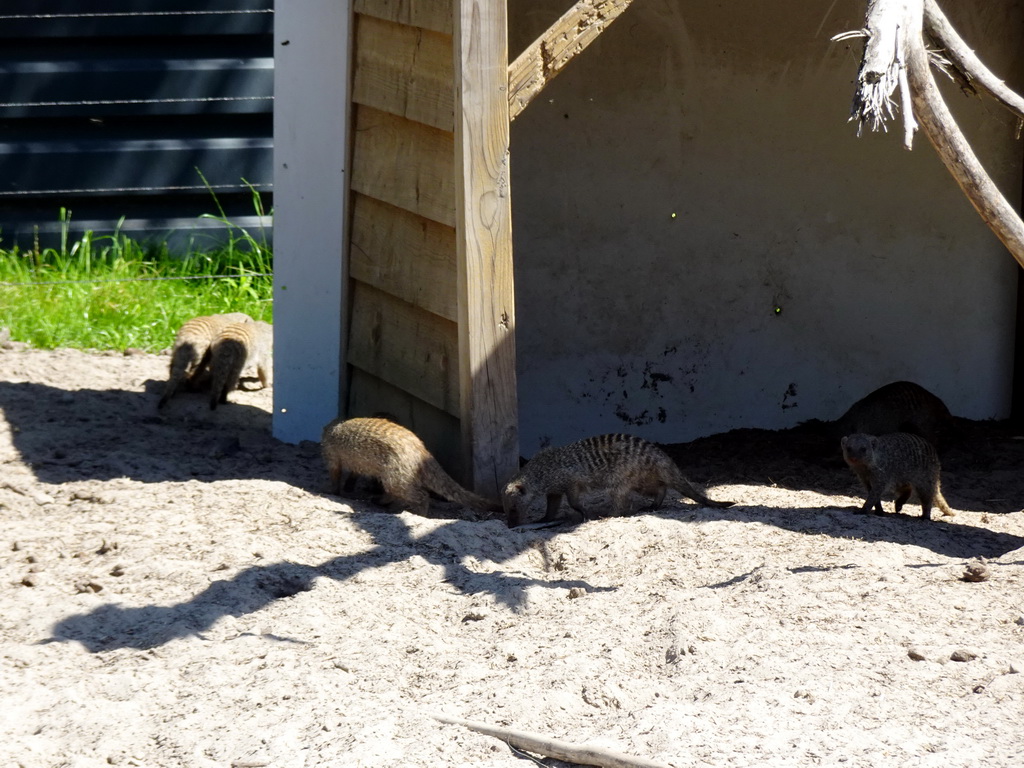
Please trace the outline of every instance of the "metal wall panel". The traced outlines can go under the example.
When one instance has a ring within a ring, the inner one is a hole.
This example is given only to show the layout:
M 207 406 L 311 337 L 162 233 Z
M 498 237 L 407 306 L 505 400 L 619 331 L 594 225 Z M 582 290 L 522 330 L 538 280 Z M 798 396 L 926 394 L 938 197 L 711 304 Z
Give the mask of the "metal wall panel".
M 250 226 L 256 223 L 250 186 L 262 192 L 267 211 L 272 204 L 273 0 L 5 0 L 0 11 L 0 246 L 24 246 L 55 231 L 61 207 L 72 211 L 73 229 L 111 230 L 123 216 L 122 229 L 141 237 L 163 238 L 170 229 L 209 228 L 212 223 L 196 217 L 218 210 L 207 184 L 230 217 Z

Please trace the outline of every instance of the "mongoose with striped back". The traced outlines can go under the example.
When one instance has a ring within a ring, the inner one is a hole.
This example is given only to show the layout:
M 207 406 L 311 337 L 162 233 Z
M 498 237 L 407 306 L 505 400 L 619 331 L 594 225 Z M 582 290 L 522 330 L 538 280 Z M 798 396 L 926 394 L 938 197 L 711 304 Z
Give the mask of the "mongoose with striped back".
M 169 377 L 158 406 L 162 409 L 174 395 L 182 384 L 196 381 L 208 368 L 210 356 L 210 348 L 215 339 L 224 328 L 231 323 L 252 322 L 252 318 L 247 314 L 239 312 L 196 317 L 185 322 L 176 333 L 169 368 Z
M 542 495 L 546 497 L 547 507 L 543 522 L 557 521 L 562 498 L 566 497 L 571 508 L 580 515 L 581 521 L 588 517 L 581 503 L 581 494 L 591 491 L 606 491 L 610 493 L 613 511 L 617 516 L 628 511 L 629 494 L 633 491 L 653 499 L 652 509 L 660 508 L 669 487 L 705 506 L 720 508 L 732 506 L 733 502 L 711 500 L 693 485 L 665 452 L 655 445 L 639 437 L 623 434 L 608 434 L 588 438 L 560 447 L 551 447 L 538 452 L 506 486 L 503 492 L 503 504 L 509 528 L 523 523 L 523 514 L 533 499 Z
M 385 493 L 378 501 L 382 506 L 397 505 L 423 516 L 429 511 L 429 493 L 483 512 L 500 512 L 501 506 L 467 490 L 448 475 L 415 433 L 389 419 L 369 417 L 359 417 L 348 419 L 336 419 L 325 426 L 322 433 L 321 448 L 323 459 L 330 475 L 330 490 L 340 495 L 345 473 L 379 479 Z
M 841 443 L 844 459 L 867 490 L 867 497 L 861 511 L 883 513 L 882 496 L 890 492 L 895 493 L 895 510 L 898 514 L 913 492 L 917 493 L 922 509 L 922 519 L 931 519 L 932 503 L 946 516 L 956 515 L 941 494 L 940 481 L 941 468 L 937 453 L 932 444 L 918 435 L 900 432 L 875 436 L 859 433 L 843 437 Z
M 212 382 L 210 397 L 210 408 L 215 409 L 219 403 L 227 403 L 227 393 L 237 388 L 242 371 L 247 365 L 255 366 L 261 385 L 265 388 L 271 385 L 271 362 L 273 342 L 273 326 L 267 322 L 255 321 L 247 323 L 234 323 L 227 325 L 212 343 L 210 365 Z
M 940 398 L 920 385 L 910 381 L 896 381 L 881 387 L 854 403 L 842 417 L 835 422 L 835 436 L 840 437 L 856 433 L 879 435 L 900 432 L 915 434 L 926 439 L 940 451 L 955 435 L 956 427 L 950 411 Z

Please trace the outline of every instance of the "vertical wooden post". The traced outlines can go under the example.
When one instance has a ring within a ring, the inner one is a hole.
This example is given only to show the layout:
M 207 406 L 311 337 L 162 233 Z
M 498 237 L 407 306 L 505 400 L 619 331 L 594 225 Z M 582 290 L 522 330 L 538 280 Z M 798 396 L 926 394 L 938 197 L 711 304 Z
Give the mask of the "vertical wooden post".
M 456 238 L 458 274 L 461 421 L 467 481 L 479 492 L 493 496 L 518 467 L 518 424 L 514 332 L 514 288 L 511 233 L 507 24 L 506 0 L 454 0 L 453 15 L 454 48 L 456 187 Z

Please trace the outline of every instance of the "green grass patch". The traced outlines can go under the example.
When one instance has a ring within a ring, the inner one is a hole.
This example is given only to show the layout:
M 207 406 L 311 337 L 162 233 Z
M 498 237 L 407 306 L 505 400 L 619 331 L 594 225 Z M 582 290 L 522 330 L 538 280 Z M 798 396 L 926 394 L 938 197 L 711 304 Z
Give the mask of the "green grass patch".
M 207 217 L 224 223 L 228 238 L 210 249 L 181 256 L 169 252 L 165 244 L 143 243 L 117 232 L 95 237 L 90 231 L 73 241 L 68 238 L 70 215 L 62 210 L 63 237 L 60 247 L 25 251 L 0 249 L 0 328 L 9 327 L 12 339 L 46 349 L 61 347 L 123 350 L 130 347 L 155 352 L 171 345 L 178 326 L 193 316 L 244 311 L 255 319 L 272 322 L 272 276 L 260 276 L 272 272 L 272 252 L 261 232 L 254 235 L 232 224 L 223 214 Z M 253 194 L 258 213 L 263 214 L 257 193 Z

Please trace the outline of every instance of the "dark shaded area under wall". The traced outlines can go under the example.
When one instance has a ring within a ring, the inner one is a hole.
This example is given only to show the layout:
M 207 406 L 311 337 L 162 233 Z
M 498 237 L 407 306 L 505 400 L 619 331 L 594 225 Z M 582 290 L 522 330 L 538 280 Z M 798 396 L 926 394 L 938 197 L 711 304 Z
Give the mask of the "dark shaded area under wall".
M 685 443 L 662 446 L 691 479 L 710 485 L 735 483 L 779 486 L 787 489 L 849 494 L 861 497 L 863 493 L 858 482 L 843 460 L 838 440 L 827 434 L 820 423 L 806 423 L 787 430 L 738 429 Z M 1016 512 L 1024 508 L 1024 434 L 1009 421 L 974 421 L 957 418 L 960 439 L 942 453 L 942 491 L 954 509 L 1000 513 Z M 919 514 L 916 498 L 908 508 L 911 514 Z

